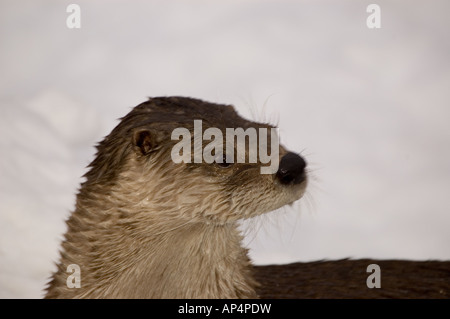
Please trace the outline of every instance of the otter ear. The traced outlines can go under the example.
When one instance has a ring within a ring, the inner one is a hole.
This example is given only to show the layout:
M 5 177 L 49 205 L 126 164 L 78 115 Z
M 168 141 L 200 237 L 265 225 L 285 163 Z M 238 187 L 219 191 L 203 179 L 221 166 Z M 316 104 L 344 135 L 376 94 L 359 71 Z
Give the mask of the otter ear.
M 138 147 L 143 155 L 146 155 L 159 149 L 162 141 L 163 141 L 163 136 L 161 133 L 154 130 L 146 129 L 141 129 L 134 132 L 133 137 L 133 144 Z

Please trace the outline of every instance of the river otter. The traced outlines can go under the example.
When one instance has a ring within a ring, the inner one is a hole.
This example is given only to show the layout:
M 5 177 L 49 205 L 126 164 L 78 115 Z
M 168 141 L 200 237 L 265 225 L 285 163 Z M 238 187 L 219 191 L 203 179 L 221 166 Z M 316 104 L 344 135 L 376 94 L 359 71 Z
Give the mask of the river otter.
M 160 97 L 150 99 L 131 110 L 104 140 L 98 144 L 96 157 L 90 165 L 77 197 L 75 210 L 67 221 L 67 231 L 64 237 L 57 269 L 48 285 L 46 298 L 256 298 L 255 288 L 257 284 L 252 276 L 247 250 L 241 246 L 241 238 L 236 221 L 265 213 L 296 201 L 303 195 L 307 181 L 304 158 L 279 146 L 279 169 L 272 174 L 260 174 L 261 163 L 240 163 L 226 160 L 221 163 L 175 163 L 171 158 L 171 150 L 177 142 L 170 137 L 174 129 L 182 126 L 193 132 L 193 120 L 202 120 L 203 130 L 209 127 L 224 128 L 271 128 L 269 124 L 256 123 L 241 118 L 231 105 L 222 105 L 184 97 Z M 68 288 L 68 265 L 78 265 L 80 270 L 80 287 Z

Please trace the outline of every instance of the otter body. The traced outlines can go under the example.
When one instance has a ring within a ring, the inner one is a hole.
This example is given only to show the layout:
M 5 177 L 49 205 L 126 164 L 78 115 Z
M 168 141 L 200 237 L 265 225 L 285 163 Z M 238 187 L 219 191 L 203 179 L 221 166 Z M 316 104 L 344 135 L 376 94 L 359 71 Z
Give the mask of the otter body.
M 261 162 L 253 163 L 218 163 L 174 162 L 170 154 L 177 141 L 172 139 L 173 129 L 181 127 L 194 131 L 194 120 L 202 120 L 204 130 L 213 127 L 223 130 L 227 128 L 271 128 L 270 125 L 248 121 L 240 117 L 232 106 L 209 103 L 196 99 L 181 97 L 163 97 L 151 99 L 135 107 L 97 147 L 97 154 L 77 195 L 76 208 L 67 221 L 68 228 L 62 243 L 60 260 L 47 289 L 46 298 L 256 298 L 255 288 L 257 284 L 252 277 L 251 266 L 246 249 L 241 246 L 241 238 L 236 221 L 265 213 L 294 202 L 303 195 L 306 185 L 305 162 L 299 155 L 289 152 L 279 145 L 279 168 L 274 174 L 260 174 Z M 70 288 L 66 282 L 71 274 L 66 268 L 74 264 L 80 268 L 80 288 Z

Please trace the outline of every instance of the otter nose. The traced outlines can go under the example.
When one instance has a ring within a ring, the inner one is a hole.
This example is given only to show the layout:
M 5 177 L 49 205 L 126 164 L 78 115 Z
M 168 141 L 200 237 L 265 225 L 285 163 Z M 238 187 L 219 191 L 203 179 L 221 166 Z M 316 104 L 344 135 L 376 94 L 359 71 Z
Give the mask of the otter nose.
M 279 164 L 279 167 L 276 175 L 280 182 L 285 185 L 292 184 L 299 184 L 305 180 L 305 176 L 304 171 L 305 171 L 306 163 L 304 159 L 295 153 L 289 152 L 283 156 Z

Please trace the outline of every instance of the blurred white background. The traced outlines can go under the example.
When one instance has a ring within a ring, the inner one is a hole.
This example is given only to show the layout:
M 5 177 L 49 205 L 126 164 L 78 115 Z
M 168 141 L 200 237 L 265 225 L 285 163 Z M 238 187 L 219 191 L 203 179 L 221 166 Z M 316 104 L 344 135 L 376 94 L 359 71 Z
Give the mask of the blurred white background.
M 0 1 L 0 8 L 0 298 L 39 298 L 58 257 L 58 246 L 65 228 L 64 221 L 74 206 L 76 192 L 88 163 L 94 158 L 94 145 L 104 137 L 132 107 L 146 100 L 148 96 L 177 95 L 191 96 L 214 102 L 233 104 L 242 115 L 256 120 L 267 119 L 279 124 L 282 142 L 290 149 L 301 152 L 307 159 L 313 176 L 307 196 L 298 205 L 271 214 L 249 224 L 246 240 L 254 263 L 262 264 L 344 258 L 450 259 L 450 50 L 449 23 L 450 1 L 375 1 L 381 8 L 381 29 L 368 29 L 366 8 L 372 1 L 345 0 L 273 1 L 117 1 L 74 1 L 81 6 L 81 29 L 68 29 L 66 25 L 68 1 Z

